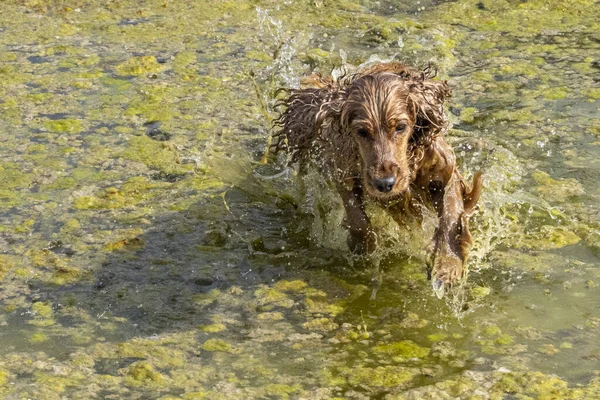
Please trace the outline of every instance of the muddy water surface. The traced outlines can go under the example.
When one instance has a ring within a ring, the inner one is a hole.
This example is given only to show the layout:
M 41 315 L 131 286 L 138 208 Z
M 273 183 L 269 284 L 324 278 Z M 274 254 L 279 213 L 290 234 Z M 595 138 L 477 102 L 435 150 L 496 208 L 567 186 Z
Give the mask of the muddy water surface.
M 600 398 L 600 33 L 600 11 L 595 1 L 415 1 L 401 4 L 391 1 L 217 1 L 71 2 L 26 0 L 1 2 L 0 25 L 0 397 L 10 399 L 403 399 Z M 311 177 L 305 197 L 282 158 L 260 165 L 268 139 L 276 87 L 297 85 L 305 74 L 394 58 L 420 66 L 431 60 L 455 91 L 448 111 L 454 124 L 449 135 L 467 177 L 482 168 L 487 183 L 482 205 L 473 222 L 475 244 L 467 283 L 438 300 L 425 278 L 422 251 L 428 236 L 398 230 L 382 215 L 374 215 L 386 237 L 385 280 L 375 302 L 370 300 L 370 276 L 345 251 L 339 199 L 317 175 Z

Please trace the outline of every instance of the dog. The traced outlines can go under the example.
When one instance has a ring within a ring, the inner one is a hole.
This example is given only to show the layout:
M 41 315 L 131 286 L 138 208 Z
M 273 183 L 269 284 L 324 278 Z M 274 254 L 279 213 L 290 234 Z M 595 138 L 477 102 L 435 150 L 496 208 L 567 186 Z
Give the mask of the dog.
M 478 172 L 470 185 L 465 181 L 458 170 L 453 150 L 443 137 L 449 127 L 443 104 L 451 98 L 451 90 L 446 81 L 434 80 L 436 71 L 429 66 L 419 70 L 399 62 L 377 64 L 350 75 L 337 78 L 312 75 L 303 81 L 309 84 L 299 89 L 282 89 L 286 96 L 277 103 L 285 109 L 274 122 L 274 148 L 291 153 L 290 163 L 299 165 L 300 172 L 305 171 L 309 163 L 316 163 L 326 178 L 334 184 L 343 202 L 346 214 L 345 224 L 349 233 L 348 244 L 351 251 L 357 254 L 370 254 L 376 249 L 377 239 L 365 210 L 365 201 L 368 197 L 385 209 L 398 224 L 402 225 L 410 216 L 422 220 L 422 206 L 430 206 L 437 212 L 438 224 L 431 244 L 426 269 L 436 291 L 452 286 L 463 276 L 465 263 L 472 240 L 468 227 L 468 218 L 474 211 L 482 190 L 482 173 Z

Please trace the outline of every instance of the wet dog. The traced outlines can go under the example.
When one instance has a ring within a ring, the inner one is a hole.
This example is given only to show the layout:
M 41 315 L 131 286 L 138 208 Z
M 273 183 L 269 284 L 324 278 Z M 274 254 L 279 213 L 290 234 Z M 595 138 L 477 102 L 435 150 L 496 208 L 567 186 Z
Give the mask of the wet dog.
M 377 239 L 365 210 L 365 198 L 369 197 L 390 213 L 394 220 L 400 224 L 409 216 L 419 217 L 424 204 L 434 208 L 438 216 L 438 223 L 431 246 L 427 270 L 436 290 L 452 285 L 463 275 L 465 261 L 472 241 L 467 222 L 480 196 L 482 185 L 481 173 L 476 174 L 472 184 L 466 183 L 457 168 L 455 154 L 444 138 L 448 123 L 443 104 L 451 97 L 451 91 L 446 81 L 434 80 L 436 74 L 430 67 L 418 70 L 401 63 L 380 63 L 351 75 L 336 79 L 317 75 L 310 76 L 310 87 L 286 90 L 286 97 L 278 103 L 286 108 L 276 121 L 276 149 L 291 152 L 291 162 L 300 164 L 300 171 L 304 170 L 309 162 L 316 163 L 327 178 L 334 183 L 343 201 L 346 213 L 346 226 L 349 232 L 348 244 L 353 253 L 368 254 L 375 250 Z

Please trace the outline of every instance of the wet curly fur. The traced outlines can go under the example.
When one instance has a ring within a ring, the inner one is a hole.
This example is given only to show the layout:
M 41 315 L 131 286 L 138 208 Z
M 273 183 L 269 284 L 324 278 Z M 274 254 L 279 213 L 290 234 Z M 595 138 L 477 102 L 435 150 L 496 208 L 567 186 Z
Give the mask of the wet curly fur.
M 300 164 L 300 171 L 304 171 L 308 163 L 316 163 L 327 178 L 334 182 L 342 198 L 346 212 L 346 226 L 349 232 L 348 244 L 355 253 L 370 253 L 375 249 L 377 240 L 364 207 L 364 199 L 368 197 L 379 203 L 400 225 L 409 214 L 418 216 L 422 205 L 430 205 L 437 211 L 439 222 L 432 241 L 428 272 L 438 285 L 452 285 L 462 276 L 471 240 L 467 222 L 480 196 L 482 185 L 481 173 L 476 174 L 472 186 L 466 183 L 457 169 L 455 155 L 444 139 L 448 124 L 443 105 L 451 96 L 451 91 L 446 81 L 434 80 L 435 71 L 428 67 L 423 70 L 418 70 L 401 63 L 380 63 L 348 76 L 337 79 L 315 75 L 306 78 L 302 89 L 285 89 L 286 97 L 278 103 L 286 108 L 276 121 L 275 146 L 277 150 L 287 150 L 291 155 L 291 162 Z

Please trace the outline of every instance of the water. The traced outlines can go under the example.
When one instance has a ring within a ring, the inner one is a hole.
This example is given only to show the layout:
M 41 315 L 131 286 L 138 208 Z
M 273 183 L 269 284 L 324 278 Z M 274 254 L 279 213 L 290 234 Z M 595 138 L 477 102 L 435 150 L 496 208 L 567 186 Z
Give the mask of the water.
M 481 2 L 268 2 L 77 2 L 69 7 L 55 2 L 4 2 L 0 19 L 0 303 L 0 398 L 97 399 L 399 398 L 599 398 L 600 268 L 599 102 L 600 15 L 593 1 L 503 3 Z M 374 209 L 373 218 L 385 236 L 384 282 L 375 301 L 370 301 L 370 274 L 346 252 L 340 200 L 318 174 L 310 175 L 304 192 L 283 158 L 263 164 L 278 86 L 296 86 L 305 74 L 393 58 L 419 66 L 432 60 L 455 93 L 448 110 L 454 126 L 448 135 L 467 177 L 483 169 L 486 189 L 471 228 L 475 239 L 467 282 L 438 300 L 423 272 L 427 233 L 402 231 Z

